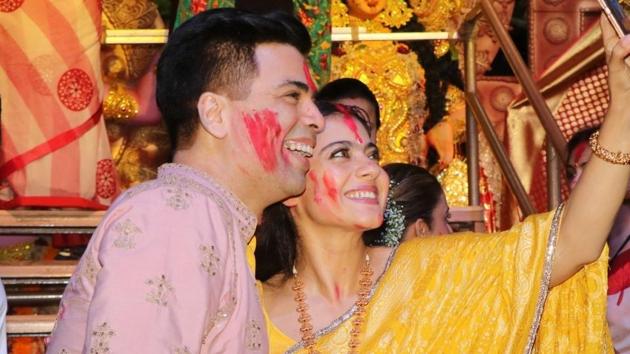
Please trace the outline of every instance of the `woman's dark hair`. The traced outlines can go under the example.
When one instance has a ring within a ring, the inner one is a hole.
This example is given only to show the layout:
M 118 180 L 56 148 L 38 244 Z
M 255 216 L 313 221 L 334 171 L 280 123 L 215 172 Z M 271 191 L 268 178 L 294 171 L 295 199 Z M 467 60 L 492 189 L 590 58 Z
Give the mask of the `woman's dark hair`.
M 375 129 L 379 128 L 381 124 L 380 119 L 380 110 L 378 102 L 375 96 L 366 84 L 357 79 L 351 78 L 341 78 L 329 82 L 320 89 L 316 94 L 316 99 L 334 102 L 345 98 L 354 99 L 360 98 L 365 100 L 373 107 L 375 114 Z
M 260 223 L 256 231 L 256 279 L 264 281 L 281 272 L 290 277 L 297 254 L 297 229 L 289 209 L 282 202 L 278 202 L 265 209 Z M 337 113 L 349 115 L 358 120 L 368 133 L 371 131 L 366 112 L 358 107 L 339 104 L 323 101 L 316 101 L 317 106 L 324 117 Z
M 429 226 L 432 224 L 432 214 L 440 199 L 443 194 L 443 190 L 437 179 L 424 168 L 410 164 L 400 163 L 392 163 L 383 167 L 387 173 L 393 186 L 389 196 L 401 207 L 405 220 L 405 228 L 420 218 Z M 364 240 L 367 245 L 381 245 L 380 239 L 385 227 L 385 222 L 382 226 L 376 229 L 367 231 L 364 235 Z

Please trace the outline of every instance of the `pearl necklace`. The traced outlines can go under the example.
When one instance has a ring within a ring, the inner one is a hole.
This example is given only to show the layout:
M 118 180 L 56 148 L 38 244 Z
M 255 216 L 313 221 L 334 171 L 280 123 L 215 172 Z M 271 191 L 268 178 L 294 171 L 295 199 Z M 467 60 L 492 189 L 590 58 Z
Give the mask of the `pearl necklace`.
M 365 257 L 365 262 L 360 272 L 361 276 L 359 281 L 360 287 L 355 305 L 355 311 L 352 320 L 352 328 L 350 332 L 350 339 L 348 343 L 349 349 L 349 353 L 353 354 L 357 353 L 357 349 L 359 346 L 359 337 L 366 312 L 365 308 L 369 301 L 369 296 L 372 285 L 372 279 L 373 271 L 370 265 L 370 259 L 367 253 Z M 301 340 L 304 347 L 309 354 L 317 354 L 315 347 L 315 337 L 313 333 L 313 328 L 304 291 L 304 284 L 302 280 L 298 275 L 297 270 L 294 265 L 293 272 L 294 284 L 292 288 L 294 292 L 294 299 L 296 303 L 296 310 L 298 314 L 298 321 L 300 325 Z

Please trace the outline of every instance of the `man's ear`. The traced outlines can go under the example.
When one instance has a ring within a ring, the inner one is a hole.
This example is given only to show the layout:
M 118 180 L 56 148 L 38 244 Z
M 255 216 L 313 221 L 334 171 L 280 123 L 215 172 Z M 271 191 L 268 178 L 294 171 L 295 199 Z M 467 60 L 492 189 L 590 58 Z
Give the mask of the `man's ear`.
M 283 204 L 284 205 L 289 208 L 294 207 L 298 204 L 299 197 L 292 197 L 287 199 L 282 202 Z
M 201 127 L 211 135 L 219 139 L 223 138 L 228 134 L 229 123 L 224 116 L 227 103 L 227 97 L 210 92 L 204 92 L 198 99 L 197 106 Z

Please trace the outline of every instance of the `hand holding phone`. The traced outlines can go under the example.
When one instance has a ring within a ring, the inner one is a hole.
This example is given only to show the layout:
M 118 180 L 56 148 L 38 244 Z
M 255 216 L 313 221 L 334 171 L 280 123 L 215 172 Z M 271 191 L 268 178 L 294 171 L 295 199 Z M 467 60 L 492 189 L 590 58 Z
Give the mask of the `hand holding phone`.
M 619 3 L 618 0 L 598 0 L 601 6 L 603 11 L 612 25 L 615 30 L 620 38 L 630 33 L 630 18 L 624 9 Z

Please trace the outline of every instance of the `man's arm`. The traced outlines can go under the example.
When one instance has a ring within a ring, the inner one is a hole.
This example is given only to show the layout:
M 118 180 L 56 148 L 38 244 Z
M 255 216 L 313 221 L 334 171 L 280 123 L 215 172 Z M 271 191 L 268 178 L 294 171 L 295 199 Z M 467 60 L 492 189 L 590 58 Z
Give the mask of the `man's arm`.
M 108 216 L 93 237 L 65 294 L 52 343 L 55 349 L 81 350 L 77 338 L 85 338 L 82 347 L 84 352 L 99 348 L 108 348 L 109 352 L 148 353 L 198 352 L 210 325 L 209 318 L 219 310 L 231 283 L 233 262 L 217 263 L 229 256 L 228 238 L 222 215 L 207 198 L 193 197 L 185 211 L 172 207 L 161 198 L 159 191 L 146 197 L 141 196 L 132 202 L 119 204 Z

